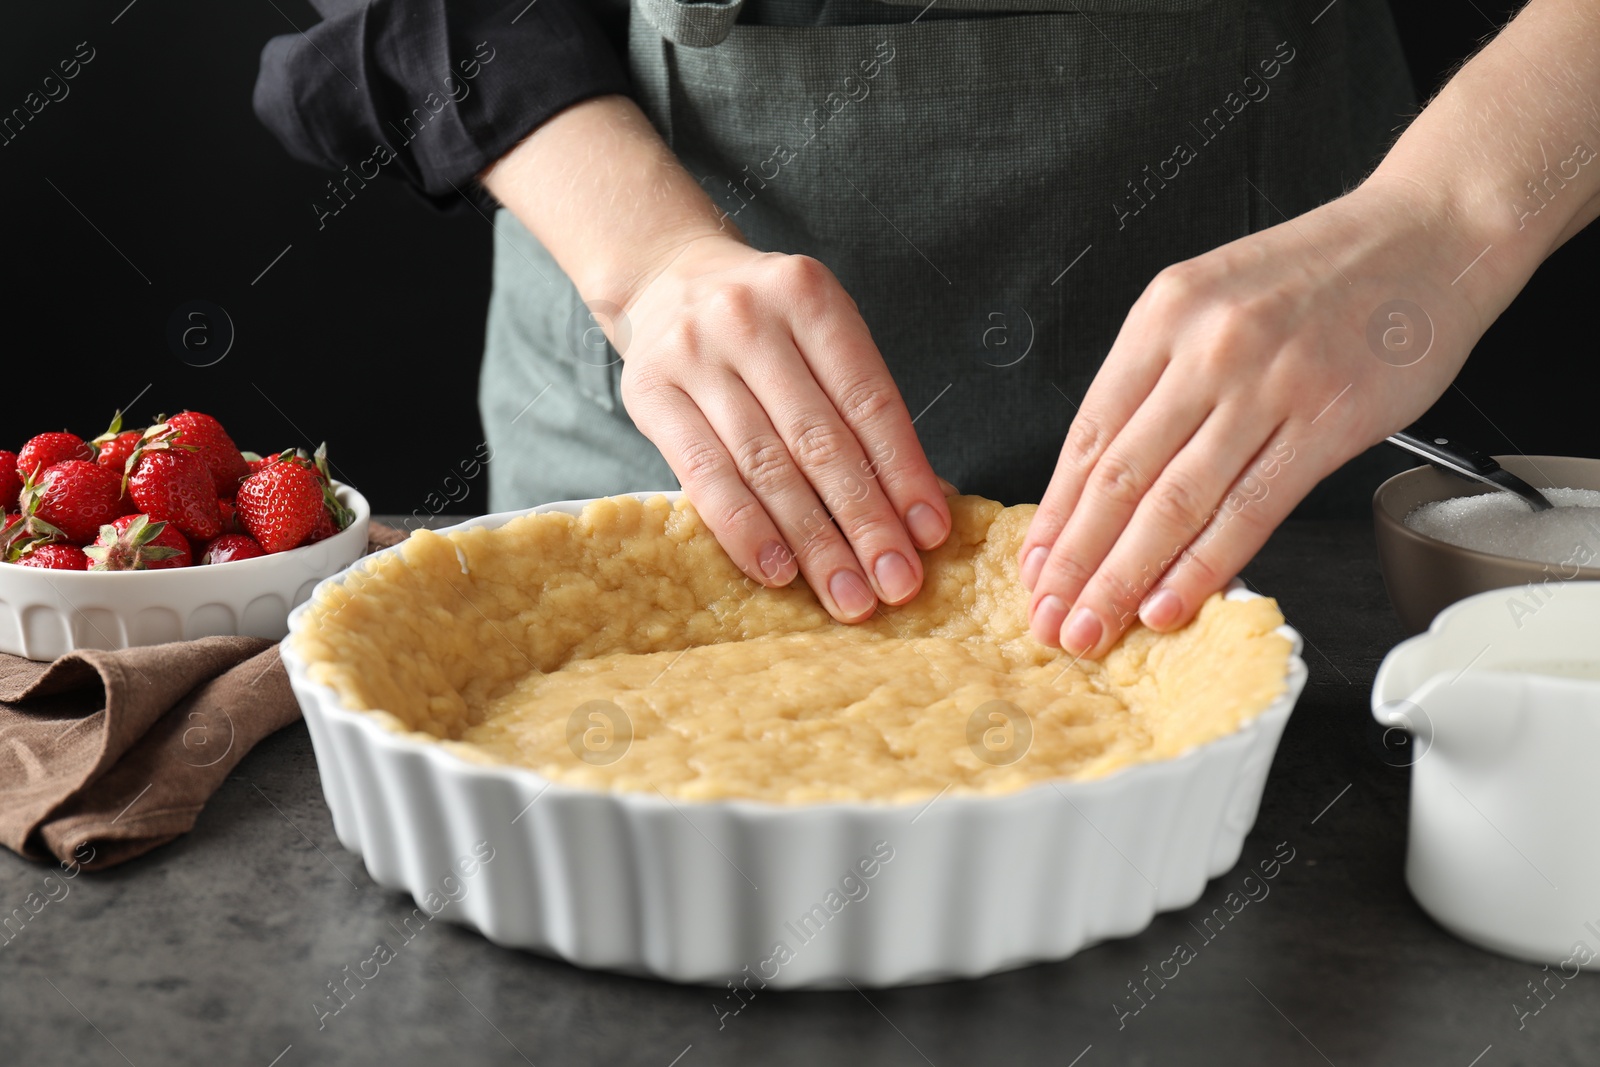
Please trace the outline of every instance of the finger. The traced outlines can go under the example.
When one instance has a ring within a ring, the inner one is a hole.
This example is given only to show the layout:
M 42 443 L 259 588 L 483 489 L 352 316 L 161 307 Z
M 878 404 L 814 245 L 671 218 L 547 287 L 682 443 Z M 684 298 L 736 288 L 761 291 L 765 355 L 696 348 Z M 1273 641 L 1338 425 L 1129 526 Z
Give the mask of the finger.
M 1323 469 L 1309 449 L 1296 447 L 1295 441 L 1305 441 L 1304 425 L 1293 422 L 1271 437 L 1226 495 L 1216 516 L 1172 565 L 1155 590 L 1145 597 L 1138 617 L 1154 630 L 1170 630 L 1188 622 L 1207 597 L 1220 590 L 1253 558 L 1270 535 L 1317 482 Z
M 730 372 L 719 381 L 710 381 L 693 399 L 729 454 L 740 479 L 784 536 L 786 543 L 793 548 L 799 570 L 829 612 L 842 622 L 860 622 L 874 612 L 878 602 L 850 544 L 830 518 L 829 512 L 791 453 L 789 447 L 756 397 Z M 920 559 L 916 577 L 920 582 Z
M 1231 485 L 1244 473 L 1274 430 L 1247 412 L 1217 409 L 1166 467 L 1142 499 L 1125 529 L 1076 600 L 1060 633 L 1062 647 L 1073 654 L 1098 657 L 1121 637 L 1165 572 L 1220 511 Z
M 1033 590 L 1049 554 L 1076 508 L 1090 474 L 1113 441 L 1157 385 L 1169 361 L 1166 357 L 1152 358 L 1142 352 L 1136 359 L 1122 354 L 1129 350 L 1123 336 L 1139 331 L 1130 316 L 1106 360 L 1092 382 L 1070 426 L 1049 485 L 1030 524 L 1018 556 L 1019 572 L 1026 589 Z
M 875 466 L 796 351 L 792 358 L 769 360 L 742 370 L 757 402 L 763 407 L 804 476 L 835 521 L 869 577 L 877 597 L 890 604 L 904 604 L 920 591 L 923 575 L 921 559 L 883 483 L 884 468 Z
M 1132 518 L 1135 509 L 1174 456 L 1185 445 L 1206 417 L 1208 401 L 1198 392 L 1171 378 L 1163 380 L 1103 453 L 1086 480 L 1078 504 L 1049 552 L 1035 583 L 1030 604 L 1031 629 L 1038 640 L 1052 647 L 1059 643 L 1068 612 Z
M 746 574 L 772 588 L 787 585 L 797 574 L 795 552 L 763 506 L 744 482 L 728 450 L 694 402 L 676 387 L 663 387 L 652 397 L 652 406 L 662 417 L 659 423 L 651 419 L 649 424 L 671 426 L 671 432 L 650 434 L 701 517 L 733 561 Z
M 944 494 L 919 441 L 911 415 L 859 311 L 825 266 L 805 256 L 788 256 L 783 266 L 793 275 L 784 289 L 795 303 L 791 317 L 795 344 L 824 394 L 863 447 L 872 473 L 884 491 L 896 515 L 920 549 L 934 549 L 949 536 L 951 521 Z
M 938 483 L 942 492 L 948 497 L 961 495 L 960 490 L 952 483 L 942 477 L 938 477 Z

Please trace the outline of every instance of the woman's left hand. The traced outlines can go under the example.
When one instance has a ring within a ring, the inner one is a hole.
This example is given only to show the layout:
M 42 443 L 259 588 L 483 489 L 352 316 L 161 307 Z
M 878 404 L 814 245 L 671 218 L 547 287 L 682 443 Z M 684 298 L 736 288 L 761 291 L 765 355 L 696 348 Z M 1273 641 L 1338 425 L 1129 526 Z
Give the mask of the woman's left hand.
M 1306 214 L 1161 271 L 1135 303 L 1073 421 L 1049 486 L 1017 558 L 1023 582 L 1031 589 L 1030 628 L 1040 641 L 1089 658 L 1104 654 L 1137 617 L 1154 630 L 1169 630 L 1188 621 L 1206 597 L 1226 585 L 1316 482 L 1358 453 L 1419 417 L 1448 386 L 1490 320 L 1451 281 L 1486 241 L 1444 218 L 1407 182 L 1370 180 L 1357 190 Z

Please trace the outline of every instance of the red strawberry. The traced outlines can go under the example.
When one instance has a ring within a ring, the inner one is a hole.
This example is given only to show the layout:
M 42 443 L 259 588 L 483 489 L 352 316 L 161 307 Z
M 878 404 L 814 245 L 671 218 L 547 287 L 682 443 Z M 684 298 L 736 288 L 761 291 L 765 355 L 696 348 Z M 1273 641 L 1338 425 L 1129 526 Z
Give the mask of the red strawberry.
M 143 436 L 143 431 L 137 430 L 120 432 L 100 446 L 96 461 L 101 465 L 115 470 L 119 475 L 124 472 L 127 460 L 137 448 Z
M 263 468 L 277 461 L 282 453 L 274 453 L 264 458 L 252 453 L 242 453 L 246 461 L 249 473 L 253 475 L 260 472 Z
M 0 450 L 0 508 L 11 509 L 16 507 L 22 484 L 20 476 L 17 471 L 17 454 L 8 451 Z
M 35 543 L 13 562 L 20 566 L 62 570 L 88 570 L 89 561 L 82 549 L 73 545 L 56 542 Z
M 147 439 L 129 460 L 128 491 L 138 509 L 155 521 L 169 522 L 190 538 L 204 542 L 220 533 L 222 526 L 218 502 L 209 470 L 200 456 L 167 437 L 152 442 Z
M 126 461 L 138 445 L 144 434 L 142 430 L 122 431 L 122 413 L 119 409 L 114 415 L 107 430 L 88 443 L 96 452 L 96 462 L 117 471 L 119 475 L 125 472 Z
M 325 511 L 306 543 L 318 541 L 337 533 L 348 527 L 355 517 L 354 512 L 339 501 L 329 469 L 325 442 L 318 446 L 311 458 L 313 467 L 323 487 Z
M 66 432 L 49 432 L 32 437 L 17 454 L 17 467 L 20 474 L 37 478 L 41 470 L 67 460 L 78 460 L 93 461 L 95 457 L 93 450 L 79 436 Z
M 316 472 L 297 457 L 283 456 L 246 480 L 240 487 L 236 503 L 238 519 L 267 553 L 286 551 L 300 545 L 317 526 L 320 514 L 324 509 L 324 487 Z
M 266 554 L 259 544 L 249 536 L 238 534 L 224 534 L 211 541 L 198 561 L 202 564 L 218 564 L 261 557 Z
M 184 411 L 165 421 L 166 425 L 180 434 L 179 443 L 196 449 L 205 463 L 212 478 L 216 496 L 225 499 L 233 499 L 241 481 L 251 473 L 246 460 L 220 423 L 214 417 L 193 411 Z
M 189 544 L 175 527 L 161 522 L 152 522 L 147 515 L 134 514 L 120 517 L 100 529 L 97 540 L 84 551 L 91 563 L 88 569 L 96 571 L 162 569 L 190 566 L 193 558 Z
M 304 543 L 309 544 L 328 538 L 339 532 L 339 527 L 330 511 L 325 507 L 319 513 L 318 522 L 306 539 Z
M 73 459 L 48 467 L 37 481 L 27 480 L 21 495 L 22 510 L 25 515 L 34 516 L 58 529 L 66 540 L 81 545 L 93 540 L 101 527 L 131 510 L 122 490 L 122 480 L 118 473 L 91 461 Z

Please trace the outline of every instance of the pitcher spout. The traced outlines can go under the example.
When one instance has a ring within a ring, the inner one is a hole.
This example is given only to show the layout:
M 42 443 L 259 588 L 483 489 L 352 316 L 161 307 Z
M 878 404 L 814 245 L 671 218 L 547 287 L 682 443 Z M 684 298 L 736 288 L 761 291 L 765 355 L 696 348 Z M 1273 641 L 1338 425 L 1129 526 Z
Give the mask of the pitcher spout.
M 1432 753 L 1454 762 L 1492 761 L 1502 754 L 1515 736 L 1523 710 L 1525 691 L 1524 679 L 1515 674 L 1469 670 L 1453 672 L 1443 671 L 1433 674 L 1407 694 L 1379 700 L 1380 692 L 1374 692 L 1373 718 L 1391 730 L 1402 730 L 1412 736 L 1412 764 Z

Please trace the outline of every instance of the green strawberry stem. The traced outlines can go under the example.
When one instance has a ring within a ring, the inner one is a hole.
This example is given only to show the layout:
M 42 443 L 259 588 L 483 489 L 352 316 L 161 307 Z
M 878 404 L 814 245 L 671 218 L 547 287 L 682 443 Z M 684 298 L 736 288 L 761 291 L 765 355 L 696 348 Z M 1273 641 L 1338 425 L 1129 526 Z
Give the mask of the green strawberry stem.
M 106 431 L 87 442 L 97 455 L 105 445 L 113 441 L 122 430 L 123 416 L 121 409 L 117 409 Z

